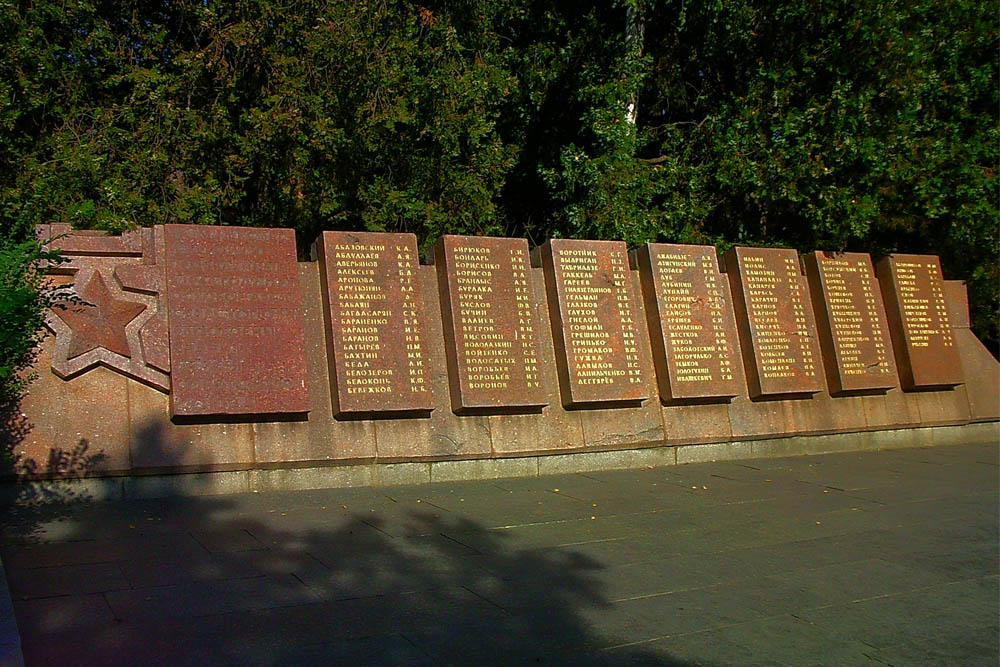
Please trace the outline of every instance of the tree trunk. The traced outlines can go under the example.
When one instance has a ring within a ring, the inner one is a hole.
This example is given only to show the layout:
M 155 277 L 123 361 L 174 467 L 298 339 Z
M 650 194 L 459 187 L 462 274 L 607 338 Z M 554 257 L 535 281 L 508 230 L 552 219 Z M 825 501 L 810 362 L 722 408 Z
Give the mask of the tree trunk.
M 626 21 L 625 34 L 626 60 L 632 60 L 641 56 L 644 42 L 644 31 L 645 27 L 642 13 L 641 0 L 637 0 L 634 5 L 630 4 L 626 5 Z M 631 94 L 627 102 L 625 112 L 625 120 L 634 127 L 637 123 L 638 113 L 638 87 Z

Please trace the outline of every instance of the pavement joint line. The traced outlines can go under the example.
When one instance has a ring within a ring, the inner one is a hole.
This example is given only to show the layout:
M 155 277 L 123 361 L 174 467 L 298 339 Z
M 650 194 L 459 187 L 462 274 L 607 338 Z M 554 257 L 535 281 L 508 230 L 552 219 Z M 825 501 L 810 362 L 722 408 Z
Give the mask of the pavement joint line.
M 575 542 L 570 542 L 557 544 L 552 548 L 562 548 L 592 544 L 596 544 L 610 542 L 621 541 L 629 538 L 622 536 L 624 537 L 600 538 L 602 539 L 587 540 Z
M 422 646 L 408 636 L 407 637 L 407 633 L 400 632 L 399 635 L 419 652 L 426 656 L 429 659 L 433 659 L 434 657 L 431 653 Z
M 370 523 L 367 519 L 362 519 L 361 522 L 366 525 L 385 536 L 391 539 L 396 539 L 393 535 Z
M 464 543 L 457 539 L 450 536 L 445 533 L 437 533 L 442 537 L 452 542 L 468 549 L 473 552 L 474 555 L 483 555 L 483 552 L 470 545 Z
M 585 473 L 576 473 L 582 477 L 595 481 L 603 483 L 607 483 L 605 480 L 601 480 L 600 478 L 592 476 Z
M 204 549 L 207 554 L 212 554 L 212 552 L 207 546 L 197 539 L 192 532 L 188 531 L 186 534 L 196 543 Z
M 512 615 L 514 615 L 511 610 L 506 608 L 474 590 L 464 585 L 460 587 L 473 595 L 483 600 L 489 604 L 506 613 Z
M 602 648 L 598 651 L 607 651 L 650 643 L 667 639 L 686 637 L 690 637 L 701 634 L 738 627 L 769 620 L 781 618 L 792 615 L 789 613 L 783 613 L 755 618 L 733 623 L 728 623 L 699 629 L 687 632 L 668 634 Z M 813 609 L 825 608 L 825 606 L 815 608 Z
M 617 603 L 656 598 L 679 593 L 694 591 L 706 591 L 719 588 L 728 585 L 726 582 L 722 582 L 706 586 L 701 586 L 683 587 L 670 590 L 610 600 L 608 601 L 613 604 Z

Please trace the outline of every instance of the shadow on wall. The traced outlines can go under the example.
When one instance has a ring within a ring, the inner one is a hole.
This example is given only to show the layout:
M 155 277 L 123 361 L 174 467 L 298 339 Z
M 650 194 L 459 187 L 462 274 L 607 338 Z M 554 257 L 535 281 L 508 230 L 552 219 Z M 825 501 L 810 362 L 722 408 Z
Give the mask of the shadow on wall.
M 598 649 L 624 643 L 617 628 L 607 626 L 606 574 L 600 563 L 571 549 L 513 549 L 503 531 L 492 530 L 465 515 L 416 500 L 415 490 L 381 491 L 365 488 L 100 503 L 42 503 L 7 509 L 0 530 L 0 555 L 7 567 L 26 664 L 262 665 L 361 664 L 604 664 L 685 665 L 637 646 L 608 654 Z M 181 454 L 152 423 L 137 442 L 157 456 Z M 66 457 L 69 465 L 89 465 L 85 442 L 76 456 Z
M 166 415 L 160 417 L 147 419 L 132 435 L 132 446 L 131 457 L 133 470 L 155 472 L 171 469 L 177 469 L 190 464 L 192 441 L 180 435 L 180 430 L 175 428 L 171 431 Z
M 87 438 L 81 438 L 74 443 L 67 443 L 67 447 L 54 447 L 48 450 L 44 461 L 40 461 L 21 451 L 19 446 L 31 433 L 33 426 L 27 415 L 22 412 L 20 400 L 14 400 L 0 407 L 0 480 L 11 481 L 17 480 L 20 484 L 10 490 L 0 501 L 6 503 L 13 501 L 20 505 L 43 505 L 48 503 L 73 502 L 91 498 L 79 488 L 74 488 L 73 481 L 87 477 L 105 464 L 107 458 L 103 450 L 95 450 Z M 71 483 L 53 484 L 38 483 L 55 478 Z
M 28 539 L 35 531 L 35 523 L 40 516 L 72 516 L 77 506 L 104 500 L 121 498 L 122 478 L 106 475 L 113 461 L 103 447 L 95 447 L 87 437 L 65 447 L 52 447 L 45 452 L 44 459 L 24 452 L 19 445 L 29 437 L 34 426 L 27 415 L 20 411 L 20 402 L 13 402 L 0 409 L 0 512 L 4 521 Z M 185 460 L 192 443 L 182 438 L 168 438 L 165 418 L 151 419 L 134 435 L 138 446 L 126 460 L 133 458 L 165 461 L 164 468 Z

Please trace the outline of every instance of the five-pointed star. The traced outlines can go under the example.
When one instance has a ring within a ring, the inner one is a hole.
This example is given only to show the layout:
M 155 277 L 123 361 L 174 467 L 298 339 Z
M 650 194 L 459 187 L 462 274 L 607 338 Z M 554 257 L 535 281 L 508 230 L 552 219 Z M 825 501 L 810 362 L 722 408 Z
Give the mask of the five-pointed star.
M 86 303 L 59 302 L 53 306 L 54 313 L 71 328 L 71 338 L 67 358 L 70 359 L 100 347 L 127 357 L 131 355 L 125 332 L 125 326 L 146 308 L 144 304 L 114 298 L 99 272 L 95 271 L 87 283 L 77 289 L 77 294 Z

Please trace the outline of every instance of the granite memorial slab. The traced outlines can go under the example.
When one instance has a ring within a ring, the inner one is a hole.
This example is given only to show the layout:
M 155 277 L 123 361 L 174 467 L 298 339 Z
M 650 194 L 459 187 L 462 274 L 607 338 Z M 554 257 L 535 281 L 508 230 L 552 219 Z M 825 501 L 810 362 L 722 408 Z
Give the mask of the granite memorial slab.
M 37 350 L 36 372 L 31 377 L 13 415 L 8 415 L 0 432 L 0 441 L 8 447 L 6 461 L 0 461 L 0 479 L 9 473 L 29 477 L 50 475 L 76 477 L 128 471 L 132 466 L 128 450 L 129 427 L 127 419 L 122 417 L 130 407 L 128 392 L 129 386 L 141 386 L 114 369 L 101 365 L 68 381 L 54 372 L 41 372 L 58 354 L 59 341 L 51 336 L 43 338 Z
M 537 411 L 547 404 L 539 373 L 538 335 L 539 327 L 533 308 L 529 277 L 530 267 L 527 243 L 524 239 L 446 235 L 440 238 L 434 248 L 433 256 L 437 271 L 453 411 L 457 413 L 528 410 Z
M 944 283 L 939 260 L 936 256 L 922 255 L 894 254 L 883 258 L 875 268 L 885 305 L 888 325 L 900 379 L 904 390 L 912 390 L 930 387 L 949 387 L 961 384 L 964 380 L 944 291 Z
M 727 252 L 724 258 L 726 271 L 729 277 L 745 369 L 751 398 L 797 394 L 813 394 L 823 389 L 823 381 L 819 373 L 819 347 L 815 328 L 808 313 L 809 297 L 805 279 L 802 275 L 796 251 L 790 249 L 737 247 Z
M 648 244 L 633 254 L 639 271 L 657 379 L 661 398 L 665 400 L 724 399 L 736 396 L 739 392 L 732 366 L 736 354 L 737 334 L 730 303 L 728 286 L 719 271 L 715 248 L 711 246 Z
M 645 373 L 640 362 L 637 338 L 642 325 L 634 301 L 626 246 L 623 242 L 553 239 L 535 250 L 535 263 L 544 269 L 563 404 L 568 407 L 609 402 L 638 402 L 648 398 Z
M 171 367 L 171 415 L 177 417 L 249 417 L 265 419 L 269 415 L 301 414 L 309 411 L 301 301 L 294 232 L 290 230 L 184 225 L 165 225 L 164 232 L 167 304 Z
M 320 236 L 317 249 L 320 266 L 334 414 L 338 416 L 387 416 L 395 413 L 430 412 L 433 408 L 423 300 L 418 278 L 419 256 L 415 234 L 405 234 L 326 231 Z
M 880 290 L 869 255 L 865 253 L 833 253 L 817 251 L 805 256 L 805 268 L 816 318 L 821 350 L 829 388 L 832 395 L 875 390 L 885 391 L 897 386 L 896 370 Z

